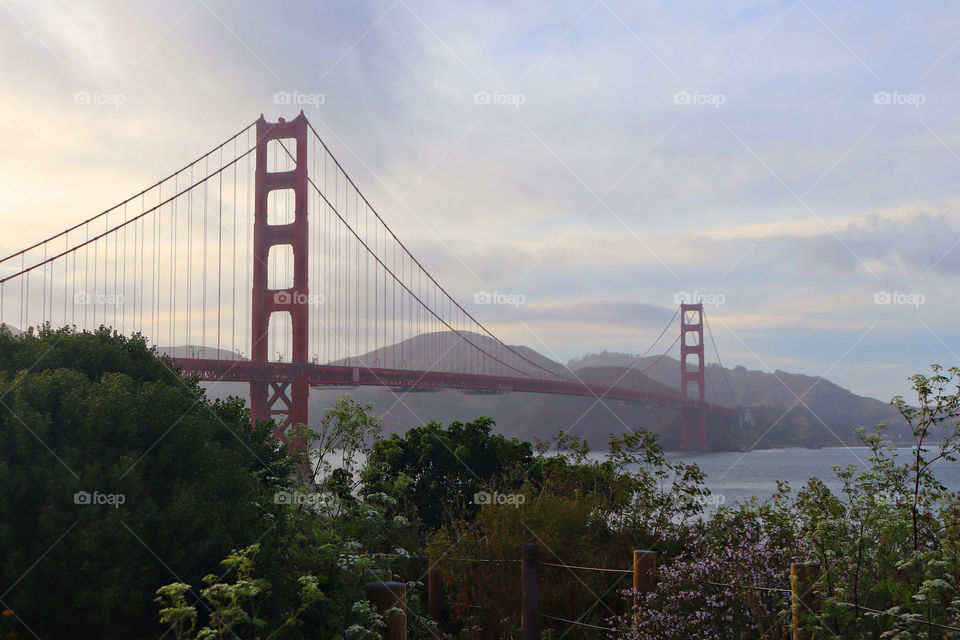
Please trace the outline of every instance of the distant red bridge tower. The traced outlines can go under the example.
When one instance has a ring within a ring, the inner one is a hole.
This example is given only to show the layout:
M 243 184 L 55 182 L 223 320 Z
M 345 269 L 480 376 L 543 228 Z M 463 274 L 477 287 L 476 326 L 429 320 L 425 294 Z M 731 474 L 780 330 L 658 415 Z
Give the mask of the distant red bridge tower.
M 703 320 L 703 310 L 702 303 L 681 305 L 680 313 L 681 319 L 680 349 L 681 361 L 681 449 L 691 449 L 708 450 L 706 430 L 705 377 L 704 361 Z M 695 401 L 690 389 L 691 384 L 696 384 L 696 394 L 695 405 L 687 404 Z

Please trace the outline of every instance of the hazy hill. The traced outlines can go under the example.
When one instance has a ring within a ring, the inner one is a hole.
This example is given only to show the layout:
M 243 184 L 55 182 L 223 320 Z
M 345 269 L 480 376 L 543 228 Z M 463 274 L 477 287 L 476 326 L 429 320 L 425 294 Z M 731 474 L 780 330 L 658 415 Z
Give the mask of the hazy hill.
M 539 372 L 538 366 L 563 377 L 569 377 L 570 373 L 565 366 L 548 358 L 525 346 L 510 345 L 512 349 L 530 362 L 523 362 L 493 339 L 485 335 L 472 332 L 462 332 L 463 337 L 449 330 L 422 334 L 395 344 L 368 352 L 358 357 L 341 358 L 330 363 L 338 365 L 412 369 L 424 371 L 452 371 L 493 375 L 516 376 L 524 375 L 510 367 L 532 372 Z M 479 359 L 474 345 L 496 356 L 509 366 L 490 362 L 489 358 Z
M 573 372 L 576 378 L 584 382 L 644 391 L 656 394 L 677 395 L 676 389 L 653 379 L 635 369 L 620 367 L 591 366 L 578 369 Z
M 845 441 L 852 427 L 871 427 L 879 423 L 886 423 L 894 433 L 904 433 L 906 425 L 897 411 L 886 402 L 873 398 L 857 395 L 823 378 L 777 371 L 769 373 L 737 366 L 729 370 L 714 363 L 705 367 L 707 401 L 730 406 L 765 408 L 754 412 L 761 416 L 776 413 L 778 418 L 787 407 L 795 407 L 794 412 L 780 422 L 811 422 L 811 429 L 822 428 L 821 421 Z M 616 367 L 643 370 L 654 363 L 656 358 L 649 357 L 642 359 L 626 354 L 604 352 L 571 360 L 568 366 L 578 372 L 586 365 Z M 666 356 L 647 370 L 646 375 L 676 391 L 680 388 L 680 361 Z M 831 434 L 825 433 L 829 441 L 838 442 Z

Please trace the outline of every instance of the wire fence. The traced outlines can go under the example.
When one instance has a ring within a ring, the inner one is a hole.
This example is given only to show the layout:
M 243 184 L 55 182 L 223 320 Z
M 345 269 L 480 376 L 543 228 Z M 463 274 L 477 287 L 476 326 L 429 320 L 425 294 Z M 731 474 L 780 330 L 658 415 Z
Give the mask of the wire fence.
M 519 559 L 466 557 L 450 555 L 434 557 L 423 555 L 391 553 L 370 553 L 371 556 L 401 560 L 416 560 L 428 562 L 428 573 L 443 563 L 451 562 L 499 565 L 520 565 L 523 561 Z M 554 562 L 537 562 L 538 566 L 574 571 L 583 571 L 617 575 L 616 584 L 626 577 L 635 573 L 634 569 L 625 569 L 576 565 Z M 590 612 L 585 613 L 577 619 L 573 619 L 537 611 L 537 617 L 583 629 L 606 632 L 615 632 L 615 628 L 583 621 Z M 487 610 L 491 607 L 473 603 L 443 599 L 442 603 L 450 607 L 459 607 L 482 611 Z
M 617 630 L 616 628 L 600 626 L 582 622 L 577 620 L 571 620 L 559 617 L 541 613 L 540 615 L 545 618 L 581 627 L 590 628 L 609 632 L 613 632 Z
M 921 625 L 940 629 L 960 632 L 960 627 L 956 627 L 923 620 L 918 618 L 912 617 L 894 612 L 874 609 L 860 605 L 856 605 L 852 603 L 842 602 L 840 604 L 849 608 L 854 608 L 871 613 L 895 618 Z
M 634 592 L 638 591 L 637 587 L 645 584 L 649 587 L 640 591 L 651 591 L 658 575 L 654 564 L 638 563 L 636 554 L 633 569 L 621 569 L 536 561 L 534 566 L 564 569 L 570 571 L 583 571 L 619 574 L 618 582 L 628 575 L 634 575 Z M 485 563 L 504 565 L 524 565 L 525 559 L 480 558 L 449 556 L 435 557 L 419 555 L 407 555 L 374 552 L 373 556 L 428 561 L 428 572 L 433 571 L 443 562 Z M 795 585 L 791 588 L 775 587 L 751 584 L 702 580 L 699 584 L 728 589 L 747 590 L 791 596 L 794 602 L 801 601 L 813 590 L 810 584 Z M 617 628 L 590 623 L 583 620 L 590 612 L 586 612 L 577 619 L 573 619 L 541 612 L 537 609 L 537 603 L 528 601 L 529 594 L 521 594 L 521 617 L 526 614 L 580 628 L 610 633 L 618 631 Z M 949 631 L 960 632 L 960 627 L 934 622 L 894 611 L 886 611 L 847 602 L 837 601 L 839 605 L 877 616 L 886 616 L 917 625 Z M 488 606 L 459 601 L 441 600 L 446 605 L 487 611 Z M 637 554 L 653 554 L 638 550 Z
M 540 566 L 548 566 L 568 569 L 573 570 L 583 570 L 603 572 L 609 572 L 625 574 L 632 574 L 633 570 L 602 568 L 571 565 L 553 563 L 541 562 Z

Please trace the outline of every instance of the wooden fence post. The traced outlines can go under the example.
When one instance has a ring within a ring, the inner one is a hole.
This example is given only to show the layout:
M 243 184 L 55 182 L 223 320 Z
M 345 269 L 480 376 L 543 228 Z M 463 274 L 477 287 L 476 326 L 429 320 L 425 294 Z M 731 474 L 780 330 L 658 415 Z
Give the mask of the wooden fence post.
M 386 627 L 383 636 L 384 640 L 406 640 L 407 636 L 406 615 L 406 584 L 397 582 L 371 582 L 366 585 L 366 597 L 376 608 L 379 613 L 385 616 Z M 387 615 L 387 611 L 392 608 L 397 608 L 401 612 Z
M 539 632 L 538 587 L 538 546 L 534 543 L 524 543 L 521 548 L 521 631 L 523 640 L 538 640 Z
M 428 560 L 428 609 L 431 619 L 436 622 L 440 622 L 443 615 L 443 601 L 439 560 L 431 556 Z
M 634 621 L 636 622 L 638 618 L 638 610 L 640 602 L 640 594 L 651 592 L 654 586 L 656 563 L 656 554 L 654 551 L 642 550 L 635 550 L 633 554 L 633 588 L 635 592 L 634 599 Z
M 808 613 L 817 611 L 820 605 L 816 600 L 813 588 L 819 575 L 819 567 L 813 563 L 791 563 L 791 596 L 793 628 L 793 640 L 807 640 L 813 637 L 812 633 L 806 629 L 804 619 Z

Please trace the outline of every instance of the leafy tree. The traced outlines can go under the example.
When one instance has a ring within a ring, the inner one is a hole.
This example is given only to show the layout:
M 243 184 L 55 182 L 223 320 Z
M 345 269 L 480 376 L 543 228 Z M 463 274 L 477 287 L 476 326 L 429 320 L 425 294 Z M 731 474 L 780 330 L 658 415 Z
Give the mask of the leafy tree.
M 286 452 L 273 443 L 267 422 L 254 431 L 241 399 L 209 402 L 196 380 L 185 379 L 138 336 L 126 338 L 102 329 L 93 333 L 43 329 L 16 336 L 0 328 L 0 523 L 0 589 L 6 606 L 34 632 L 47 637 L 86 636 L 108 638 L 140 637 L 158 628 L 151 600 L 156 587 L 173 579 L 192 584 L 231 549 L 245 547 L 270 531 L 278 507 L 266 499 L 293 469 Z
M 910 406 L 898 395 L 892 402 L 910 426 L 915 443 L 912 462 L 904 469 L 910 478 L 911 516 L 914 552 L 920 549 L 920 538 L 922 499 L 936 497 L 944 493 L 945 487 L 932 474 L 932 465 L 938 461 L 956 462 L 960 443 L 960 368 L 952 367 L 946 370 L 935 364 L 932 368 L 932 376 L 917 374 L 910 377 L 917 397 L 917 407 Z M 928 439 L 939 437 L 940 441 L 933 456 L 926 447 Z M 885 462 L 876 441 L 870 443 L 878 459 Z M 957 391 L 950 393 L 950 385 L 956 386 Z
M 377 442 L 371 451 L 368 463 L 363 473 L 364 492 L 385 492 L 400 500 L 409 500 L 426 529 L 435 529 L 462 516 L 476 513 L 478 505 L 474 504 L 474 495 L 484 486 L 509 474 L 513 475 L 512 482 L 518 487 L 525 471 L 532 461 L 532 444 L 491 433 L 494 422 L 491 418 L 482 417 L 463 423 L 456 421 L 445 427 L 436 421 L 410 430 L 402 437 L 396 434 Z M 403 487 L 396 493 L 393 487 Z

